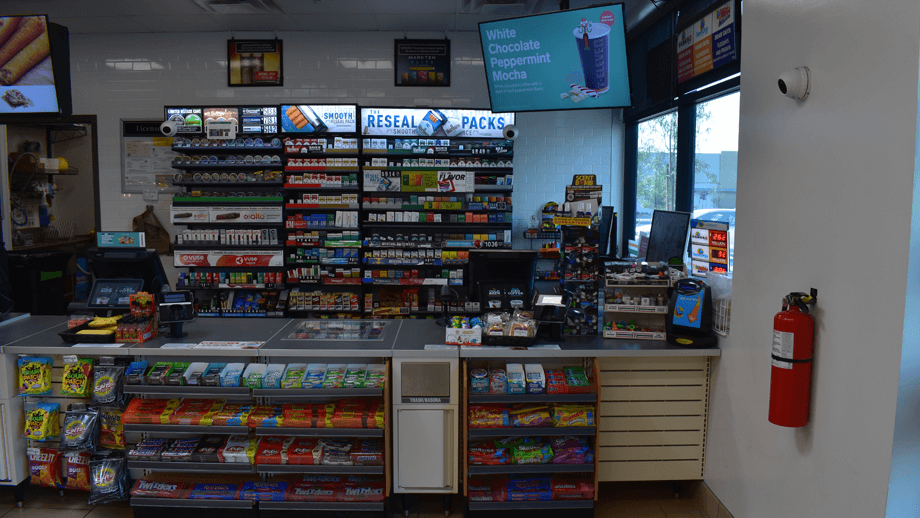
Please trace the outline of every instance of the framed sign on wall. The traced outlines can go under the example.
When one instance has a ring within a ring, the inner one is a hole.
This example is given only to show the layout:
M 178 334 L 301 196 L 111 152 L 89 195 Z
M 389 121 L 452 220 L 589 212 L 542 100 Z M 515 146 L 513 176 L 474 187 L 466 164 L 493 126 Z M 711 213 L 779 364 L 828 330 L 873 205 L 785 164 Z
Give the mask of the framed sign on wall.
M 228 86 L 283 86 L 282 49 L 282 40 L 240 40 L 230 39 L 228 43 Z
M 450 46 L 450 39 L 409 39 L 395 40 L 394 53 L 395 86 L 450 86 L 450 67 L 451 63 Z

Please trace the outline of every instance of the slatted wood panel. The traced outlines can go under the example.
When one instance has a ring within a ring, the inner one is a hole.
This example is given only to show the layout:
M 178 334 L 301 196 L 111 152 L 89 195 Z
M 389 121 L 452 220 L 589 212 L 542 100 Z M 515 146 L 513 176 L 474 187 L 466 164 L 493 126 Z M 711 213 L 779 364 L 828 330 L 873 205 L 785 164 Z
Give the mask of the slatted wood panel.
M 600 401 L 598 411 L 598 473 L 600 481 L 684 480 L 702 479 L 704 463 L 709 390 L 709 375 L 710 363 L 708 357 L 666 357 L 662 358 L 600 358 Z

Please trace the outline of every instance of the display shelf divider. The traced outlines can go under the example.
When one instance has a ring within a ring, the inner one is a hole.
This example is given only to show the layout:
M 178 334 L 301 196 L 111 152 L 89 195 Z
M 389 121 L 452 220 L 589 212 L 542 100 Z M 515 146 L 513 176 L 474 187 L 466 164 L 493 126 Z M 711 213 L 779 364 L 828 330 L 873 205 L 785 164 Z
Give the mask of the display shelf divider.
M 468 359 L 462 359 L 461 378 L 462 376 L 460 393 L 462 400 L 462 414 L 460 417 L 460 429 L 466 432 L 461 434 L 461 452 L 462 463 L 461 482 L 463 486 L 463 497 L 468 498 L 469 459 L 468 448 L 468 430 L 467 426 L 469 411 L 469 398 L 467 395 L 469 390 L 468 383 L 469 376 L 468 365 Z
M 255 465 L 255 473 L 278 474 L 346 474 L 369 475 L 383 475 L 385 470 L 383 465 L 377 466 L 335 466 L 313 465 L 269 464 Z
M 248 474 L 257 472 L 251 464 L 245 463 L 180 462 L 162 461 L 142 461 L 128 460 L 127 465 L 128 469 L 140 469 L 152 471 L 164 471 L 190 473 L 225 473 Z
M 203 499 L 183 499 L 161 498 L 154 498 L 132 497 L 129 502 L 132 507 L 159 507 L 182 508 L 223 509 L 252 509 L 254 505 L 254 501 L 248 500 L 225 500 Z
M 308 511 L 330 511 L 353 512 L 383 512 L 385 508 L 384 502 L 307 502 L 285 501 L 260 501 L 258 506 L 260 511 L 265 510 L 285 510 Z
M 148 424 L 140 424 L 124 423 L 124 430 L 126 433 L 137 432 L 143 433 L 187 435 L 192 434 L 249 434 L 249 426 L 214 426 L 192 425 Z
M 358 397 L 383 397 L 383 389 L 353 389 L 344 388 L 340 389 L 252 389 L 252 397 L 269 398 L 276 399 L 283 398 L 285 399 L 296 398 L 308 400 L 317 399 Z M 339 312 L 352 312 L 353 310 L 328 310 L 296 310 L 300 311 Z
M 252 396 L 249 387 L 218 387 L 187 385 L 181 386 L 159 385 L 124 385 L 124 392 L 129 394 L 144 395 L 156 395 L 186 397 L 215 398 L 251 398 Z
M 354 437 L 361 438 L 384 437 L 384 429 L 374 428 L 306 428 L 272 427 L 257 427 L 253 429 L 256 436 L 267 436 L 271 435 L 280 436 L 311 437 Z M 212 433 L 221 433 L 219 432 L 209 432 Z
M 506 394 L 471 394 L 468 396 L 470 403 L 485 404 L 494 404 L 499 403 L 503 404 L 526 403 L 596 403 L 597 399 L 597 393 L 582 393 L 580 394 L 522 394 L 518 395 Z

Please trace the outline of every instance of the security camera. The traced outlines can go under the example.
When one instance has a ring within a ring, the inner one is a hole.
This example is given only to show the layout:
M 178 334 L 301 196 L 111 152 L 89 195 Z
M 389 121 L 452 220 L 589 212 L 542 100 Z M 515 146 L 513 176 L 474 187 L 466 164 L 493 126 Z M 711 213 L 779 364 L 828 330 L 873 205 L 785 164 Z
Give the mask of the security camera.
M 794 69 L 786 71 L 779 76 L 778 81 L 779 90 L 786 96 L 797 100 L 804 101 L 810 93 L 811 86 L 810 83 L 810 71 L 808 67 L 799 67 Z
M 163 135 L 171 137 L 176 135 L 177 131 L 177 123 L 174 121 L 164 121 L 160 126 L 160 130 Z
M 502 134 L 504 138 L 510 140 L 514 140 L 518 137 L 519 133 L 515 125 L 506 125 L 503 129 Z

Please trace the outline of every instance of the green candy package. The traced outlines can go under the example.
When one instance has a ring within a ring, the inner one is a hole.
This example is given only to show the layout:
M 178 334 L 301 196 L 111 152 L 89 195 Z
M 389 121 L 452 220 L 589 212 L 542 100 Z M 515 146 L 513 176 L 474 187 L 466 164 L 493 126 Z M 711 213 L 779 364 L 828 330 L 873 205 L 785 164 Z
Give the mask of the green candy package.
M 19 383 L 19 394 L 23 396 L 30 396 L 51 395 L 51 371 L 53 364 L 52 358 L 48 357 L 23 357 L 18 359 Z
M 93 360 L 89 359 L 79 359 L 73 363 L 65 363 L 62 381 L 61 395 L 81 397 L 89 397 L 92 389 L 92 379 Z

